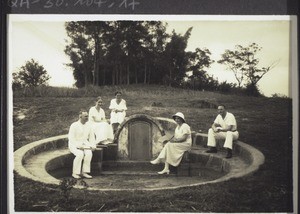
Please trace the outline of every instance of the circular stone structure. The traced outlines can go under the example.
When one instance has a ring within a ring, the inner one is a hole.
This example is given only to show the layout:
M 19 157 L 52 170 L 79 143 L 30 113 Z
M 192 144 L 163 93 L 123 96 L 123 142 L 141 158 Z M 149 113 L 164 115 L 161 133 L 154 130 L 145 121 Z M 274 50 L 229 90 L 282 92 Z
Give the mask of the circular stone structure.
M 95 151 L 93 155 L 91 173 L 94 179 L 84 179 L 88 185 L 87 189 L 94 190 L 112 191 L 121 190 L 152 190 L 173 189 L 190 186 L 205 185 L 203 184 L 222 182 L 234 178 L 242 177 L 250 174 L 256 171 L 264 162 L 264 156 L 260 151 L 249 145 L 239 141 L 234 142 L 233 155 L 232 159 L 224 159 L 225 151 L 220 148 L 218 153 L 212 154 L 205 153 L 206 149 L 207 134 L 192 132 L 193 144 L 191 151 L 185 153 L 181 163 L 178 167 L 172 169 L 173 173 L 169 175 L 158 175 L 157 172 L 162 169 L 163 165 L 150 165 L 149 160 L 156 156 L 162 146 L 162 142 L 158 143 L 160 137 L 170 133 L 176 125 L 173 120 L 159 117 L 154 118 L 144 115 L 133 115 L 124 121 L 116 134 L 116 143 L 108 145 Z M 70 177 L 74 156 L 67 148 L 68 142 L 67 135 L 62 135 L 34 142 L 26 145 L 14 152 L 14 168 L 15 172 L 22 176 L 42 183 L 59 185 L 62 179 Z M 132 146 L 140 146 L 135 141 L 139 142 L 139 140 L 147 141 L 144 147 L 146 151 L 135 150 Z M 75 188 L 83 188 L 76 184 Z M 142 135 L 139 134 L 141 130 L 148 130 L 142 132 Z

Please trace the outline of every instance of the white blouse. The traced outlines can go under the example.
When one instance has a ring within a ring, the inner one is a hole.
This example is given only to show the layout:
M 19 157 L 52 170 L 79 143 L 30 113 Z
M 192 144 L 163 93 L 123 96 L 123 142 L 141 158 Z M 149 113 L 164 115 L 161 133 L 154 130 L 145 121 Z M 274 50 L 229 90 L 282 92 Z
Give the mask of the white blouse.
M 93 107 L 91 107 L 89 111 L 89 121 L 94 122 L 101 121 L 99 120 L 104 120 L 105 118 L 105 113 L 103 109 L 101 107 L 99 111 L 97 110 L 95 106 Z M 95 117 L 96 121 L 94 119 Z
M 127 110 L 126 101 L 123 99 L 122 98 L 120 102 L 118 105 L 116 98 L 115 98 L 111 100 L 110 104 L 109 109 L 114 110 L 114 109 L 119 110 Z

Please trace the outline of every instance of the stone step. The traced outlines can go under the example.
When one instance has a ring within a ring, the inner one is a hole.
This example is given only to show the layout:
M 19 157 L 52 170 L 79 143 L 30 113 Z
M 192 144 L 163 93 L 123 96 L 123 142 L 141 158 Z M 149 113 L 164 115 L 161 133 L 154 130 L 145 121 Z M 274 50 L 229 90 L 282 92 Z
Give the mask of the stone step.
M 225 159 L 224 157 L 226 153 L 221 151 L 217 153 L 211 154 L 205 153 L 206 149 L 204 148 L 193 148 L 190 152 L 186 152 L 185 156 L 181 164 L 177 168 L 170 167 L 171 171 L 179 176 L 194 176 L 202 173 L 204 167 L 208 167 L 217 172 L 225 173 L 230 171 L 230 173 L 238 172 L 248 166 L 246 162 L 239 156 L 234 154 L 233 158 L 229 159 Z M 42 178 L 49 177 L 49 171 L 55 170 L 57 168 L 66 168 L 69 174 L 71 171 L 74 155 L 70 153 L 68 149 L 60 149 L 40 153 L 29 158 L 24 165 L 27 171 L 38 178 Z M 157 172 L 162 170 L 164 164 L 153 165 L 148 161 L 105 161 L 101 162 L 96 162 L 92 163 L 92 174 L 97 175 L 110 175 L 114 174 L 119 175 L 147 175 L 151 176 L 158 175 Z M 96 151 L 98 154 L 102 150 Z

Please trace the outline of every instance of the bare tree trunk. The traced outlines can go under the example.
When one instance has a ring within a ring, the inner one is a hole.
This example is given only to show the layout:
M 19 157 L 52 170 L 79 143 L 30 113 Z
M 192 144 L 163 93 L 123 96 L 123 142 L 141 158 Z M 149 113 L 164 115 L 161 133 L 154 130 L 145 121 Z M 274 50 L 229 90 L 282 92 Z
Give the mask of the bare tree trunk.
M 102 77 L 103 75 L 102 85 L 105 85 L 106 83 L 106 69 L 104 66 L 102 74 L 103 73 Z
M 94 68 L 93 85 L 94 85 L 98 86 L 99 84 L 99 71 L 100 73 L 99 66 L 100 68 L 99 63 L 99 39 L 96 35 L 95 40 L 95 47 L 94 64 Z
M 149 66 L 148 71 L 148 84 L 150 84 L 151 80 L 151 68 Z
M 135 73 L 135 83 L 138 84 L 138 75 L 136 65 L 134 69 Z
M 84 73 L 85 79 L 85 83 L 84 84 L 86 88 L 88 85 L 88 76 L 87 71 L 86 69 Z
M 146 62 L 145 60 L 144 67 L 144 84 L 148 83 L 147 82 L 147 67 Z
M 130 83 L 130 76 L 129 67 L 129 63 L 127 63 L 127 85 L 131 84 Z
M 172 70 L 173 69 L 169 68 L 169 86 L 171 86 L 172 74 Z
M 120 81 L 120 77 L 119 66 L 117 63 L 115 66 L 115 79 L 116 85 L 118 85 Z

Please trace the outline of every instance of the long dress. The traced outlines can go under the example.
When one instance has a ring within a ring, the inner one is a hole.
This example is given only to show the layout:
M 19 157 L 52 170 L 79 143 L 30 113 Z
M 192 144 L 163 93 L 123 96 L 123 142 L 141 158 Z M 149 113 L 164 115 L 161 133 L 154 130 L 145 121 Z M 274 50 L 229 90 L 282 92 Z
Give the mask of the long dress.
M 117 123 L 121 124 L 124 120 L 126 115 L 127 105 L 126 107 L 126 102 L 123 98 L 118 105 L 116 98 L 115 98 L 111 100 L 109 108 L 110 109 L 112 110 L 110 116 L 112 117 L 110 118 L 111 124 Z M 116 112 L 113 110 L 124 110 L 121 112 Z
M 180 126 L 176 126 L 174 137 L 176 138 L 180 138 L 184 136 L 182 135 L 188 134 L 188 135 L 187 139 L 183 142 L 174 143 L 172 142 L 167 142 L 164 147 L 160 153 L 157 159 L 161 162 L 166 162 L 173 166 L 178 166 L 180 163 L 183 156 L 184 152 L 190 150 L 191 148 L 192 142 L 190 126 L 188 124 L 184 123 Z
M 99 111 L 98 111 L 95 106 L 93 107 L 91 107 L 89 111 L 89 122 L 91 123 L 93 131 L 96 137 L 96 143 L 98 143 L 105 140 L 112 141 L 114 138 L 112 126 L 105 121 L 100 122 L 96 122 L 93 118 L 93 117 L 97 120 L 101 120 L 105 119 L 105 113 L 103 109 L 101 107 Z

